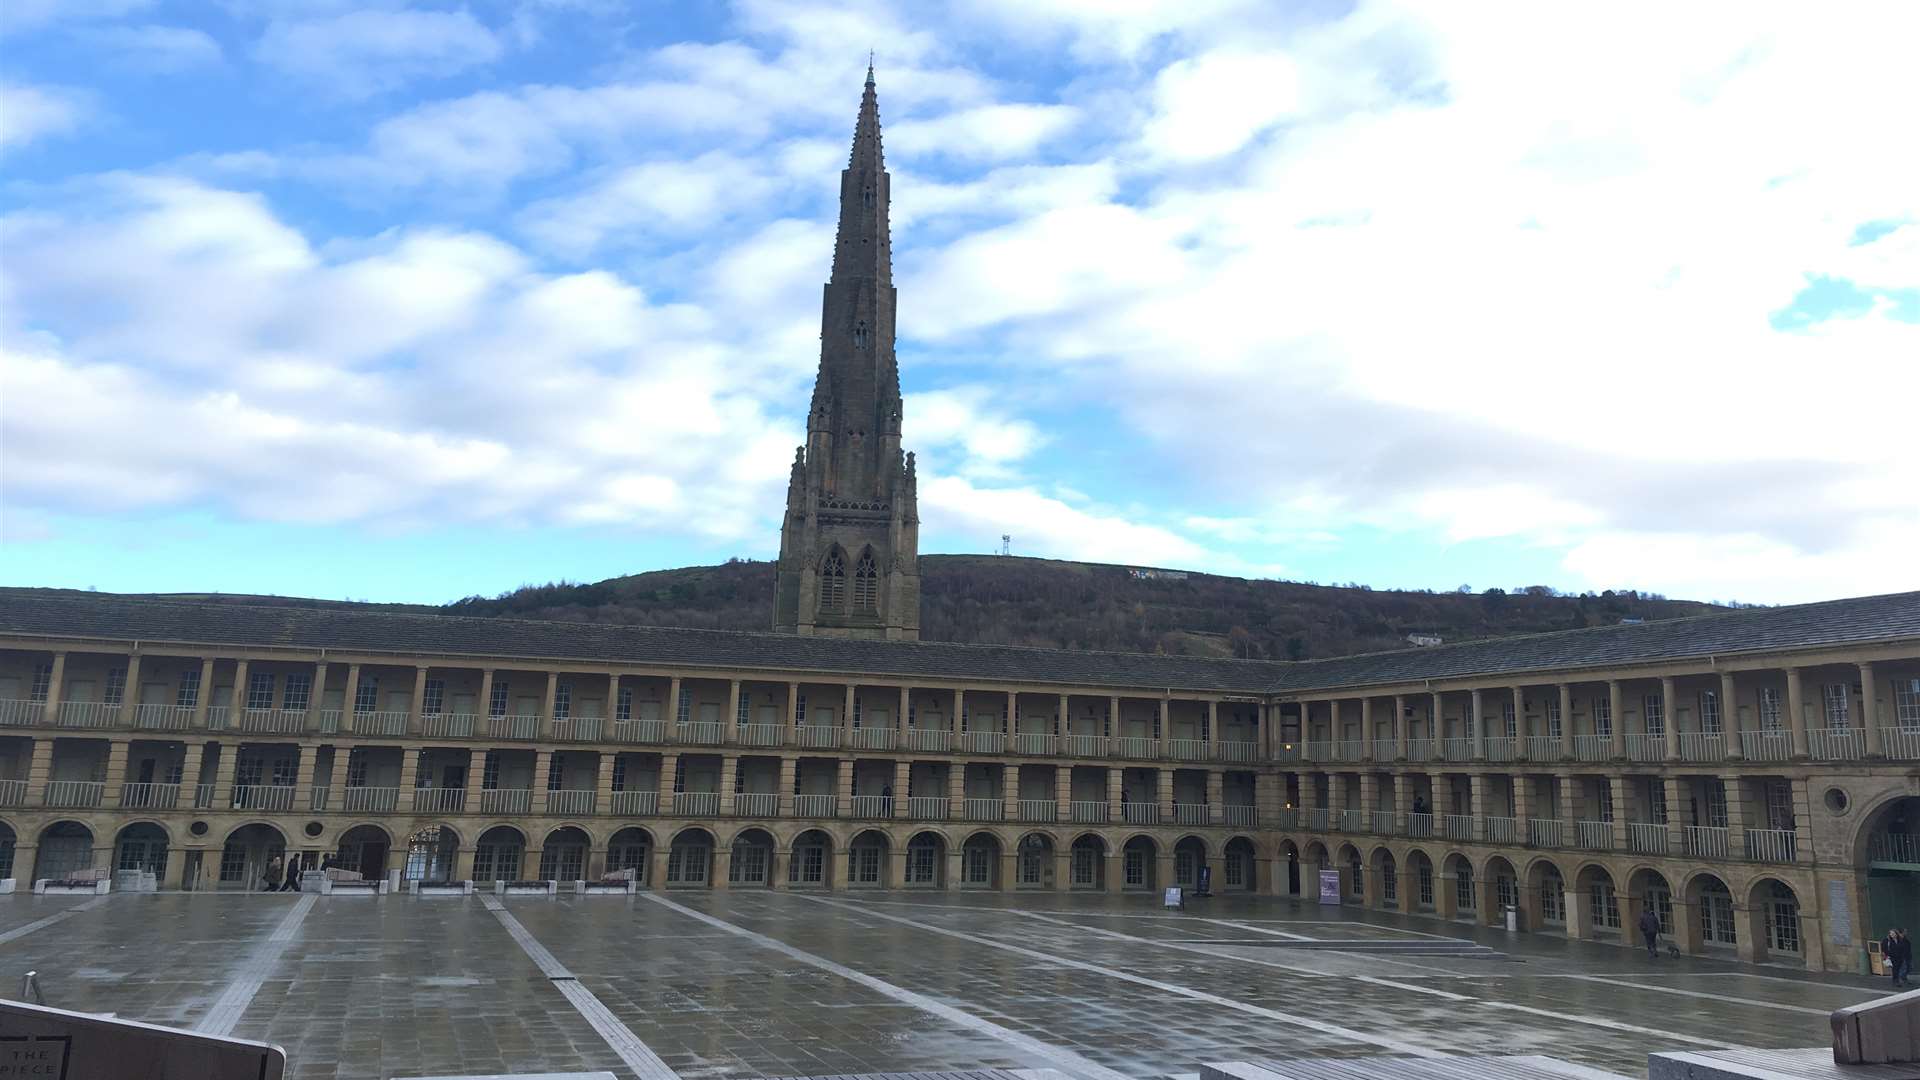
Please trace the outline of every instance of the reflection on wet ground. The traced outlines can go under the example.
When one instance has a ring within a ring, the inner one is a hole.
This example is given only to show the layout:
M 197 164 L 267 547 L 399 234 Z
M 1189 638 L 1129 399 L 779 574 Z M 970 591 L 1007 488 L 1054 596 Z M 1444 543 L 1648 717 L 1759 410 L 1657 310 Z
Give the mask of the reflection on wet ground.
M 1637 950 L 1270 898 L 1216 898 L 1167 913 L 1146 897 L 996 894 L 678 892 L 628 897 L 488 898 L 325 897 L 300 914 L 291 895 L 120 895 L 49 920 L 87 902 L 82 898 L 0 896 L 0 986 L 36 969 L 52 1005 L 186 1027 L 219 1026 L 213 1007 L 249 968 L 268 972 L 230 1032 L 286 1046 L 295 1078 L 610 1070 L 621 1076 L 742 1077 L 1052 1067 L 1088 1080 L 1192 1074 L 1202 1060 L 1410 1053 L 1541 1053 L 1638 1076 L 1651 1049 L 1813 1046 L 1827 1041 L 1826 1011 L 1876 995 L 1875 981 L 1697 958 L 1651 960 Z M 271 938 L 292 917 L 291 937 Z

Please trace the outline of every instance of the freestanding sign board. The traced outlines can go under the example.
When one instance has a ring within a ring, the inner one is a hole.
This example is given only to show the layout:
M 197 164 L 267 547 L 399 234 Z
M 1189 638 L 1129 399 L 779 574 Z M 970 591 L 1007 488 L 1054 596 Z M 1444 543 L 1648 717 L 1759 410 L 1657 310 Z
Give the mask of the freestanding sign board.
M 283 1080 L 286 1058 L 282 1048 L 264 1043 L 198 1034 L 183 1030 L 62 1010 L 0 999 L 0 1079 L 33 1078 L 39 1080 Z
M 1342 902 L 1339 871 L 1335 869 L 1321 869 L 1319 873 L 1319 904 L 1324 905 L 1339 906 Z

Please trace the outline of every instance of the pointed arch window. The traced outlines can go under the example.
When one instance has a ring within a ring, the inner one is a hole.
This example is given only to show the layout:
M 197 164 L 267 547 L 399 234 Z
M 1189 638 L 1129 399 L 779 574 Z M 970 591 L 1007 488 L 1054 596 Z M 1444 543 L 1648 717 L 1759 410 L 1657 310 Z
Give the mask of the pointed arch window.
M 821 568 L 819 593 L 821 610 L 827 612 L 844 610 L 846 601 L 846 576 L 842 552 L 836 547 L 827 556 Z
M 868 548 L 863 552 L 855 570 L 853 586 L 853 605 L 856 612 L 871 613 L 877 611 L 878 574 L 872 550 Z
M 866 348 L 868 341 L 868 333 L 866 321 L 862 320 L 856 323 L 853 337 L 856 348 Z

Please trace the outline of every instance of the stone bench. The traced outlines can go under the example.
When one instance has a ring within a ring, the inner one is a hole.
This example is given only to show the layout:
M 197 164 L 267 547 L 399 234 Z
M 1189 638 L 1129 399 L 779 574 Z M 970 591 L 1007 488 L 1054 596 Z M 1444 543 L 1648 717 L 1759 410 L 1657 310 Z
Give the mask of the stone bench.
M 33 890 L 35 894 L 58 895 L 82 894 L 87 895 L 103 895 L 109 892 L 112 886 L 112 871 L 103 868 L 72 871 L 67 877 L 58 879 L 39 879 L 34 882 Z
M 574 883 L 574 893 L 581 895 L 628 895 L 637 891 L 637 874 L 630 868 L 604 874 L 597 880 L 591 881 L 581 880 Z
M 469 881 L 455 881 L 433 882 L 413 880 L 407 882 L 407 889 L 417 896 L 427 897 L 440 896 L 461 896 L 470 895 L 473 891 L 473 883 Z
M 1648 1055 L 1648 1080 L 1832 1080 L 1835 1076 L 1856 1080 L 1909 1080 L 1920 1073 L 1913 1064 L 1920 1061 L 1920 989 L 1840 1009 L 1830 1013 L 1831 1048 L 1663 1052 Z
M 517 881 L 495 880 L 494 891 L 496 895 L 509 896 L 527 896 L 531 895 L 552 896 L 557 895 L 557 881 L 547 880 L 531 880 Z
M 1830 1017 L 1833 1057 L 1836 1064 L 1853 1065 L 1920 1062 L 1920 990 L 1914 990 L 1835 1010 Z

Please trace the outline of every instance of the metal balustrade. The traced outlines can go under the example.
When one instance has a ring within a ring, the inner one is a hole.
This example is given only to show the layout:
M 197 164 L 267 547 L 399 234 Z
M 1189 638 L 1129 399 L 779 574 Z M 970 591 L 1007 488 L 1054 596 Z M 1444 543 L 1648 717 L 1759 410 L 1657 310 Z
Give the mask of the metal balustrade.
M 546 811 L 550 814 L 572 816 L 592 814 L 595 809 L 596 793 L 595 789 L 564 789 L 551 789 L 547 791 Z
M 1435 741 L 1430 738 L 1408 738 L 1408 760 L 1413 761 L 1423 761 L 1432 759 L 1435 752 Z
M 1307 828 L 1312 831 L 1326 832 L 1330 830 L 1330 811 L 1322 806 L 1305 810 L 1304 818 Z
M 1586 762 L 1604 762 L 1610 760 L 1613 752 L 1611 735 L 1599 734 L 1575 734 L 1574 739 L 1574 756 L 1577 761 Z
M 0 780 L 0 806 L 19 806 L 24 804 L 27 790 L 27 781 L 23 779 L 17 780 Z
M 782 744 L 785 729 L 781 725 L 773 724 L 743 724 L 736 728 L 736 743 L 743 746 L 760 747 L 776 747 Z
M 794 728 L 794 746 L 815 749 L 840 747 L 842 729 L 836 725 L 814 724 L 801 724 Z
M 947 729 L 923 728 L 909 728 L 906 733 L 905 748 L 910 750 L 926 752 L 947 752 L 952 746 L 952 732 Z
M 1640 854 L 1667 854 L 1670 848 L 1669 839 L 1669 826 L 1663 823 L 1628 822 L 1627 827 L 1628 851 Z
M 1807 733 L 1810 753 L 1813 759 L 1824 761 L 1860 759 L 1864 753 L 1864 730 L 1856 728 L 1810 728 Z
M 62 703 L 57 720 L 58 726 L 65 727 L 93 728 L 110 727 L 118 723 L 120 708 L 119 704 L 108 704 L 101 702 L 68 701 Z
M 1531 845 L 1541 847 L 1557 847 L 1566 846 L 1566 836 L 1565 823 L 1557 819 L 1529 818 L 1527 822 L 1528 841 Z
M 1021 733 L 1014 736 L 1014 753 L 1025 755 L 1051 755 L 1055 753 L 1055 737 L 1049 733 Z
M 895 747 L 896 733 L 893 729 L 884 727 L 860 727 L 852 730 L 850 746 L 857 749 L 890 750 Z
M 1920 760 L 1920 728 L 1895 726 L 1883 726 L 1881 730 L 1886 757 L 1898 760 Z
M 292 808 L 296 789 L 290 785 L 243 785 L 237 784 L 232 787 L 230 795 L 230 806 L 234 809 L 273 811 L 286 811 Z
M 1293 829 L 1299 826 L 1299 813 L 1297 809 L 1292 807 L 1281 807 L 1276 814 L 1276 826 L 1283 829 Z
M 1076 800 L 1070 803 L 1071 820 L 1076 823 L 1106 823 L 1109 819 L 1109 804 L 1104 801 Z
M 720 793 L 716 791 L 711 792 L 676 792 L 673 796 L 673 813 L 682 816 L 716 816 L 719 812 Z
M 285 734 L 301 734 L 306 729 L 308 716 L 305 710 L 267 709 L 245 709 L 239 715 L 239 730 L 256 733 Z
M 1515 760 L 1515 739 L 1504 737 L 1487 739 L 1485 743 L 1486 759 L 1491 762 L 1509 762 Z
M 909 796 L 908 801 L 908 817 L 914 820 L 945 820 L 950 816 L 950 801 L 947 797 L 935 796 Z
M 1371 831 L 1383 835 L 1389 835 L 1397 832 L 1396 814 L 1392 811 L 1375 810 L 1369 813 Z
M 555 717 L 552 726 L 552 740 L 563 742 L 596 742 L 602 740 L 603 719 L 599 717 L 569 717 Z
M 397 807 L 399 789 L 395 787 L 361 787 L 349 786 L 344 789 L 344 798 L 342 809 L 348 812 L 390 812 Z
M 534 740 L 540 737 L 541 719 L 538 715 L 520 714 L 488 715 L 485 724 L 485 733 L 487 737 L 499 739 L 524 740 Z
M 733 815 L 740 817 L 776 817 L 779 813 L 779 794 L 775 792 L 735 792 L 733 804 Z
M 978 821 L 994 821 L 1003 820 L 1005 813 L 1005 802 L 999 798 L 976 798 L 970 797 L 963 800 L 963 814 L 966 819 Z
M 1523 741 L 1524 752 L 1528 760 L 1537 762 L 1558 760 L 1562 754 L 1562 738 L 1556 735 L 1533 735 L 1526 737 Z
M 1470 815 L 1446 814 L 1439 816 L 1442 835 L 1448 839 L 1460 841 L 1474 841 L 1474 818 Z
M 653 816 L 658 814 L 660 793 L 656 790 L 641 789 L 612 792 L 610 809 L 613 814 L 623 816 Z M 762 816 L 774 816 L 778 807 L 778 795 L 764 796 L 772 800 L 772 810 Z M 747 796 L 751 798 L 762 798 L 763 796 Z M 736 800 L 742 797 L 736 794 Z
M 686 723 L 676 725 L 674 743 L 685 745 L 718 745 L 723 743 L 725 734 L 723 721 L 691 721 Z
M 1726 741 L 1720 732 L 1681 732 L 1679 736 L 1681 759 L 1691 762 L 1721 761 L 1726 756 Z
M 441 713 L 425 713 L 422 718 L 422 735 L 429 738 L 471 738 L 476 725 L 476 715 L 468 713 Z
M 1613 826 L 1611 822 L 1597 821 L 1574 821 L 1575 847 L 1586 850 L 1611 850 L 1613 846 Z
M 194 808 L 212 808 L 216 800 L 216 784 L 210 783 L 202 783 L 194 785 Z
M 0 700 L 0 726 L 36 726 L 42 723 L 45 711 L 45 702 L 26 700 Z
M 857 818 L 892 818 L 894 799 L 890 796 L 880 795 L 854 795 L 852 799 L 851 813 Z
M 1253 762 L 1259 759 L 1259 745 L 1256 741 L 1236 740 L 1224 740 L 1216 744 L 1218 760 L 1225 762 Z
M 1485 818 L 1486 842 L 1493 844 L 1513 845 L 1520 842 L 1520 818 L 1505 816 L 1491 816 Z
M 1174 819 L 1176 824 L 1187 825 L 1205 825 L 1209 823 L 1210 817 L 1209 806 L 1201 804 L 1175 803 L 1174 808 Z
M 1683 851 L 1686 855 L 1702 858 L 1725 859 L 1729 857 L 1730 845 L 1730 829 L 1725 827 L 1682 826 Z
M 1258 808 L 1254 805 L 1229 803 L 1222 807 L 1222 823 L 1229 826 L 1254 827 L 1258 825 Z
M 120 792 L 120 808 L 125 809 L 146 809 L 165 810 L 174 809 L 178 803 L 181 785 L 177 783 L 123 783 Z
M 1076 757 L 1106 757 L 1106 737 L 1099 735 L 1069 734 L 1063 737 L 1064 753 Z
M 664 731 L 664 722 L 657 719 L 629 719 L 615 721 L 613 725 L 613 733 L 615 741 L 627 743 L 643 743 L 656 744 L 663 741 Z M 777 742 L 766 745 L 778 745 Z
M 421 813 L 446 813 L 463 811 L 466 803 L 466 789 L 457 787 L 417 787 L 414 791 L 414 811 Z
M 481 790 L 480 809 L 482 813 L 495 814 L 528 814 L 531 810 L 533 793 L 531 788 L 494 788 Z
M 1796 831 L 1789 829 L 1747 829 L 1745 833 L 1745 846 L 1747 858 L 1752 861 L 1786 863 L 1796 862 L 1797 840 Z M 1914 862 L 1920 863 L 1919 857 Z
M 47 783 L 45 797 L 47 806 L 74 808 L 90 808 L 102 806 L 106 783 L 97 781 L 54 780 Z
M 1303 744 L 1297 743 L 1282 743 L 1275 749 L 1274 760 L 1281 762 L 1298 762 L 1304 760 Z
M 835 818 L 837 797 L 831 794 L 802 794 L 794 796 L 794 816 L 805 818 Z
M 1750 761 L 1789 761 L 1792 756 L 1791 733 L 1784 729 L 1743 730 L 1740 735 L 1743 756 Z
M 214 731 L 227 730 L 230 726 L 230 710 L 228 706 L 218 705 L 210 705 L 206 711 L 206 724 L 207 730 Z
M 1398 742 L 1392 738 L 1376 738 L 1372 743 L 1373 760 L 1385 762 L 1394 760 L 1398 752 Z
M 1451 762 L 1461 762 L 1473 760 L 1473 740 L 1465 738 L 1454 737 L 1441 739 L 1441 753 L 1442 759 Z
M 316 812 L 324 812 L 328 810 L 331 804 L 331 792 L 329 788 L 323 785 L 313 785 L 309 790 L 309 808 Z
M 1020 799 L 1017 804 L 1020 821 L 1030 823 L 1051 823 L 1058 820 L 1058 806 L 1056 801 L 1051 799 Z
M 1121 804 L 1121 820 L 1127 824 L 1159 824 L 1159 803 L 1126 802 Z
M 1434 835 L 1434 815 L 1430 813 L 1408 813 L 1407 818 L 1407 833 L 1410 837 L 1421 838 L 1427 838 Z
M 1873 835 L 1870 844 L 1870 862 L 1908 864 L 1920 864 L 1920 834 L 1886 832 Z
M 1004 752 L 1006 737 L 1003 732 L 996 731 L 967 731 L 960 734 L 960 749 L 966 752 L 996 754 Z
M 405 736 L 408 732 L 410 715 L 404 711 L 373 711 L 355 712 L 350 720 L 353 733 L 358 734 L 378 736 Z
M 1365 816 L 1362 811 L 1350 809 L 1345 809 L 1334 812 L 1334 828 L 1338 831 L 1352 833 L 1364 832 Z
M 1185 761 L 1200 761 L 1207 760 L 1209 745 L 1205 740 L 1189 738 L 1168 738 L 1163 741 L 1164 753 L 1169 759 Z
M 139 706 L 135 709 L 134 722 L 136 727 L 145 730 L 185 730 L 191 726 L 195 710 L 192 706 L 149 704 Z
M 1666 759 L 1666 738 L 1664 733 L 1627 733 L 1624 738 L 1628 761 L 1644 763 L 1660 762 Z
M 1358 739 L 1343 739 L 1337 741 L 1334 746 L 1335 760 L 1343 762 L 1357 762 L 1363 760 L 1363 749 L 1364 743 Z
M 1314 740 L 1301 743 L 1303 759 L 1309 762 L 1330 762 L 1333 758 L 1333 742 L 1325 740 Z

